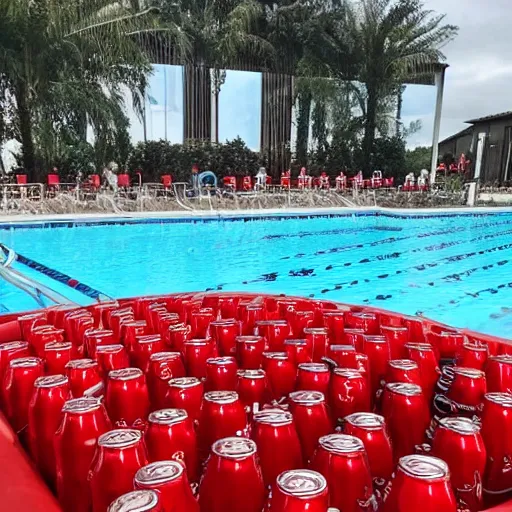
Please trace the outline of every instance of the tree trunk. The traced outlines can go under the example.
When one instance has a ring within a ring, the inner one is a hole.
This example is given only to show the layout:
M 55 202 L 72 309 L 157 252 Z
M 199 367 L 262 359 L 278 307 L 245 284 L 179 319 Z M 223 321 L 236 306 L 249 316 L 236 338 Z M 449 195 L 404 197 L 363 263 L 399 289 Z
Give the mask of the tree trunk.
M 184 70 L 184 141 L 189 140 L 211 140 L 211 86 L 210 69 L 204 66 L 185 65 Z
M 269 73 L 264 72 L 262 76 L 262 89 L 260 146 L 262 154 L 266 156 L 269 174 L 275 179 L 279 178 L 281 171 L 288 169 L 290 164 L 290 155 L 289 146 L 291 134 L 291 118 L 293 91 L 293 78 L 289 75 Z
M 364 127 L 365 128 L 363 142 L 363 171 L 369 173 L 373 172 L 373 153 L 375 137 L 378 96 L 377 87 L 367 84 L 367 94 L 366 117 Z
M 400 137 L 401 133 L 401 127 L 402 123 L 401 121 L 403 102 L 403 92 L 405 91 L 405 87 L 404 86 L 400 86 L 397 95 L 397 102 L 396 125 L 396 137 Z
M 312 95 L 310 91 L 303 91 L 297 96 L 298 104 L 297 127 L 296 154 L 296 159 L 300 166 L 303 166 L 307 164 L 309 135 L 309 128 L 311 112 Z
M 28 102 L 28 92 L 25 83 L 21 81 L 17 83 L 16 90 L 16 97 L 19 126 L 22 147 L 23 165 L 28 177 L 29 182 L 33 181 L 37 178 L 35 164 L 35 151 L 32 130 L 32 122 Z

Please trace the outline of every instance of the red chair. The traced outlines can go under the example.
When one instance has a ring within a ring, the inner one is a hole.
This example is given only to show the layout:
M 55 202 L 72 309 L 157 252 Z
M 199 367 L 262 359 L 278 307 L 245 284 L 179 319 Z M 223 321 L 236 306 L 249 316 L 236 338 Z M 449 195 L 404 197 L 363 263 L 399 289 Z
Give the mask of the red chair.
M 272 185 L 272 177 L 268 175 L 266 177 L 266 183 L 267 187 L 268 185 Z
M 330 181 L 329 176 L 325 173 L 327 172 L 322 172 L 319 178 L 319 188 L 324 189 L 330 189 Z
M 374 171 L 372 175 L 371 182 L 371 187 L 374 188 L 381 188 L 383 184 L 382 172 L 380 171 Z
M 58 174 L 48 174 L 47 179 L 47 183 L 48 187 L 52 187 L 57 188 L 60 186 L 60 178 Z
M 384 187 L 388 188 L 392 188 L 394 185 L 394 177 L 390 177 L 392 178 L 384 178 Z
M 281 187 L 286 188 L 290 188 L 291 184 L 291 173 L 290 171 L 286 171 L 281 174 L 280 183 Z
M 118 187 L 123 188 L 130 188 L 131 184 L 130 183 L 130 176 L 127 174 L 119 174 L 118 177 Z
M 165 189 L 170 189 L 172 185 L 172 176 L 170 175 L 162 175 L 161 177 L 161 181 L 164 188 Z
M 25 174 L 19 174 L 21 175 L 16 175 L 16 181 L 18 185 L 26 185 L 27 183 L 27 175 Z
M 248 191 L 252 190 L 253 186 L 252 184 L 252 180 L 250 176 L 244 176 L 242 180 L 242 190 L 244 191 Z
M 347 178 L 343 172 L 339 172 L 341 173 L 335 178 L 335 182 L 336 188 L 337 191 L 344 190 L 347 188 Z
M 225 176 L 223 179 L 223 184 L 224 188 L 227 188 L 232 190 L 233 191 L 237 190 L 236 189 L 236 177 L 234 176 Z
M 90 175 L 89 180 L 89 181 L 91 188 L 97 190 L 101 188 L 101 179 L 99 175 L 97 174 Z

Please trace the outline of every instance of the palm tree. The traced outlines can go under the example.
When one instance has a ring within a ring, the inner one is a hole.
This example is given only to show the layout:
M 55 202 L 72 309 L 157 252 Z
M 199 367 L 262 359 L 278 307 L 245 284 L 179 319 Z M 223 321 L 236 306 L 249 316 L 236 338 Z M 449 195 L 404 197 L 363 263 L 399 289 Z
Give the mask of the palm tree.
M 365 85 L 366 92 L 364 134 L 362 145 L 365 171 L 372 171 L 372 155 L 378 116 L 379 103 L 392 94 L 396 93 L 404 82 L 433 71 L 436 65 L 445 59 L 441 49 L 446 43 L 455 37 L 458 29 L 452 25 L 443 25 L 444 15 L 438 15 L 424 8 L 423 0 L 361 0 L 353 8 L 346 10 L 345 29 L 353 42 L 354 60 L 359 63 L 356 78 Z
M 151 69 L 148 57 L 139 39 L 148 33 L 157 33 L 172 40 L 181 51 L 187 52 L 188 39 L 174 24 L 160 25 L 156 8 L 142 5 L 136 0 L 113 2 L 109 0 L 0 0 L 0 82 L 5 83 L 14 109 L 15 123 L 22 146 L 23 165 L 31 178 L 35 177 L 37 155 L 42 144 L 49 158 L 60 143 L 84 138 L 87 122 L 91 125 L 100 144 L 114 143 L 120 134 L 126 133 L 127 121 L 124 111 L 123 85 L 131 91 L 136 106 L 141 107 L 147 76 Z

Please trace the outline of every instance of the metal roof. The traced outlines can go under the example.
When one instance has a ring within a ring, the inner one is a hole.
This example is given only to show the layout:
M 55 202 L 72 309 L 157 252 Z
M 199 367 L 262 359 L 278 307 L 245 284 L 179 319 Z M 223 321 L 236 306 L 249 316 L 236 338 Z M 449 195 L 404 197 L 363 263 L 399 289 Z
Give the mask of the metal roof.
M 466 123 L 473 124 L 484 122 L 512 117 L 512 111 L 508 111 L 506 112 L 500 113 L 492 115 L 485 116 L 480 118 L 473 119 L 468 121 L 466 121 Z
M 439 142 L 439 144 L 443 144 L 449 142 L 454 139 L 468 135 L 472 133 L 473 128 L 474 127 L 470 126 L 454 134 Z

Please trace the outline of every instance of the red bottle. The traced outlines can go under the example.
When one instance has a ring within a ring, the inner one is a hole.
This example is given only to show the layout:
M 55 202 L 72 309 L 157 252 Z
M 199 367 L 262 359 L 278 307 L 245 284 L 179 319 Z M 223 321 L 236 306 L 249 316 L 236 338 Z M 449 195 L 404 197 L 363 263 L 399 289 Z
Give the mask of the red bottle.
M 488 392 L 495 392 L 512 393 L 512 356 L 508 355 L 499 355 L 497 356 L 489 357 L 485 370 L 487 387 Z
M 54 446 L 53 446 L 55 434 L 60 424 L 62 417 L 62 409 L 65 402 L 69 397 L 70 391 L 68 379 L 62 375 L 51 375 L 53 376 L 39 377 L 34 383 L 34 388 L 28 410 L 28 432 L 30 451 L 32 457 L 39 471 L 49 486 L 54 490 L 56 476 Z
M 364 352 L 365 342 L 365 337 L 366 335 L 364 330 L 360 329 L 352 329 L 347 328 L 345 331 L 345 343 L 346 343 L 355 347 L 356 351 L 360 352 Z
M 453 367 L 454 377 L 446 394 L 447 398 L 454 402 L 458 410 L 460 415 L 472 417 L 474 415 L 480 415 L 482 407 L 484 396 L 486 392 L 486 385 L 485 374 L 481 371 L 473 368 Z
M 236 339 L 236 354 L 238 365 L 242 369 L 257 369 L 261 368 L 263 359 L 263 353 L 265 349 L 265 345 L 264 338 L 260 336 L 238 336 Z
M 91 493 L 88 480 L 88 475 L 95 452 L 98 437 L 110 429 L 111 425 L 105 410 L 99 399 L 93 398 L 80 398 L 67 401 L 62 409 L 63 419 L 55 435 L 54 441 L 57 479 L 57 495 L 64 512 L 90 512 L 91 506 Z M 105 510 L 108 505 L 110 502 L 105 505 Z
M 365 339 L 364 353 L 368 356 L 370 365 L 370 377 L 371 389 L 370 389 L 372 400 L 381 385 L 381 383 L 385 378 L 390 357 L 389 343 L 384 336 L 367 335 L 363 338 Z
M 425 437 L 425 433 L 430 421 L 430 417 L 429 408 L 422 391 L 421 387 L 413 384 L 397 383 L 388 383 L 385 387 L 383 395 L 382 406 L 382 413 L 386 421 L 392 441 L 395 460 L 415 452 L 415 446 L 423 443 Z
M 406 326 L 385 326 L 381 325 L 380 329 L 381 333 L 386 339 L 389 345 L 390 353 L 390 357 L 393 359 L 402 359 L 407 357 L 407 350 L 405 346 L 409 341 L 409 332 Z
M 356 350 L 353 345 L 330 345 L 327 354 L 328 358 L 335 362 L 338 367 L 343 368 L 357 368 Z
M 40 358 L 34 357 L 25 357 L 11 360 L 3 382 L 3 395 L 4 411 L 10 424 L 16 433 L 20 433 L 28 424 L 28 411 L 30 402 L 34 388 L 34 383 L 38 377 L 42 376 L 44 371 L 43 362 Z
M 118 343 L 114 335 L 113 331 L 109 330 L 97 329 L 88 329 L 84 334 L 84 339 L 85 351 L 88 357 L 92 359 L 96 359 L 96 347 L 99 345 L 109 345 Z
M 482 418 L 482 437 L 486 448 L 487 460 L 483 486 L 484 500 L 486 507 L 504 502 L 512 496 L 512 438 L 510 434 L 512 427 L 512 395 L 498 392 L 485 394 Z
M 343 429 L 346 434 L 354 436 L 358 438 L 363 442 L 367 454 L 371 472 L 379 487 L 383 487 L 391 478 L 394 469 L 393 454 L 390 437 L 389 437 L 385 423 L 384 417 L 376 414 L 365 412 L 350 414 L 345 419 Z
M 143 335 L 147 334 L 147 325 L 146 321 L 142 320 L 136 320 L 134 321 L 126 322 L 122 325 L 121 334 L 121 340 L 129 353 L 130 354 L 132 353 L 136 338 Z
M 152 410 L 157 410 L 165 407 L 167 393 L 169 388 L 168 381 L 173 378 L 185 377 L 185 370 L 180 353 L 176 352 L 158 352 L 151 355 L 150 358 L 146 377 Z
M 323 324 L 326 329 L 327 329 L 329 338 L 331 344 L 344 343 L 344 333 L 345 323 L 344 319 L 345 311 L 339 310 L 322 310 Z
M 408 512 L 418 509 L 424 512 L 456 512 L 457 508 L 456 500 L 450 484 L 448 464 L 438 458 L 420 455 L 409 455 L 400 459 L 397 472 L 392 482 L 391 492 L 387 497 L 383 506 L 383 512 Z
M 128 354 L 124 346 L 120 344 L 114 345 L 99 345 L 96 349 L 96 360 L 98 361 L 100 372 L 105 378 L 110 371 L 126 368 L 130 367 Z
M 239 321 L 234 319 L 228 319 L 226 320 L 220 320 L 211 322 L 210 327 L 210 333 L 218 348 L 219 352 L 222 356 L 231 356 L 235 354 L 236 341 L 236 337 L 240 335 L 240 330 L 241 330 Z
M 370 411 L 370 398 L 369 387 L 365 378 L 358 371 L 354 369 L 336 368 L 332 373 L 329 394 L 329 403 L 334 418 L 338 421 L 350 414 L 357 412 Z
M 465 336 L 457 331 L 451 330 L 440 329 L 433 326 L 434 330 L 432 330 L 426 334 L 427 341 L 432 344 L 432 345 L 439 355 L 439 359 L 447 359 L 451 360 L 455 359 L 458 353 L 462 347 L 465 340 Z
M 241 434 L 247 428 L 247 417 L 243 406 L 239 399 L 238 394 L 232 391 L 212 391 L 204 394 L 199 421 L 198 430 L 197 429 L 200 455 L 200 459 L 206 459 L 214 442 L 220 439 Z
M 372 478 L 368 461 L 363 442 L 356 437 L 343 434 L 330 434 L 319 439 L 319 445 L 311 462 L 310 467 L 324 476 L 328 484 L 329 492 L 329 505 L 345 512 L 359 512 L 367 510 L 376 510 L 376 499 L 372 492 Z
M 268 508 L 269 512 L 327 512 L 329 497 L 328 492 L 327 483 L 324 477 L 318 472 L 305 469 L 292 470 L 281 473 L 273 486 L 272 494 Z
M 214 314 L 213 309 L 209 308 L 203 308 L 196 311 L 192 311 L 190 321 L 191 329 L 191 333 L 192 337 L 197 338 L 206 338 L 209 334 L 209 327 L 210 323 L 214 320 Z
M 295 389 L 296 377 L 296 370 L 295 366 L 288 358 L 286 353 L 278 352 L 265 352 L 263 355 L 263 368 L 266 373 L 272 398 L 278 400 L 285 397 Z
M 243 405 L 251 409 L 254 409 L 255 405 L 260 406 L 266 402 L 269 394 L 268 383 L 265 371 L 263 370 L 237 370 L 237 386 L 236 390 Z
M 93 512 L 104 512 L 115 499 L 133 489 L 133 480 L 136 473 L 141 467 L 148 464 L 146 452 L 140 431 L 132 429 L 116 429 L 102 434 L 98 439 L 97 450 L 89 474 L 89 478 L 92 498 Z
M 264 482 L 267 487 L 273 484 L 278 476 L 284 471 L 292 469 L 297 469 L 303 466 L 303 461 L 300 441 L 294 424 L 292 415 L 288 412 L 281 409 L 266 409 L 254 415 L 251 435 L 257 446 Z
M 9 362 L 13 359 L 27 357 L 31 355 L 29 345 L 27 342 L 21 341 L 14 341 L 0 344 L 0 382 L 3 383 L 5 373 L 9 366 Z
M 131 426 L 138 420 L 146 421 L 150 406 L 147 386 L 143 372 L 137 368 L 125 368 L 118 370 L 114 370 L 109 373 L 108 377 L 105 403 L 110 418 L 115 425 L 118 422 L 125 422 L 127 426 Z
M 71 389 L 72 398 L 79 398 L 83 396 L 97 396 L 97 393 L 103 395 L 104 386 L 99 371 L 99 367 L 97 361 L 90 359 L 78 359 L 69 361 L 66 365 L 66 371 L 69 381 Z
M 153 462 L 161 460 L 178 460 L 183 461 L 187 469 L 188 479 L 192 482 L 197 482 L 199 478 L 199 466 L 196 435 L 193 424 L 187 413 L 184 409 L 163 409 L 150 413 L 148 420 L 148 426 L 145 433 L 145 442 L 148 454 L 149 461 Z
M 165 349 L 162 337 L 158 334 L 149 335 L 137 336 L 130 355 L 133 365 L 145 372 L 147 372 L 151 355 L 155 353 L 161 352 Z
M 308 346 L 314 362 L 320 362 L 327 354 L 329 343 L 329 337 L 327 328 L 319 327 L 309 327 L 304 329 L 304 338 Z
M 302 363 L 312 362 L 312 351 L 309 346 L 306 340 L 300 339 L 289 339 L 284 342 L 286 352 L 289 360 L 296 366 Z
M 206 361 L 210 358 L 216 356 L 215 346 L 212 340 L 202 339 L 191 339 L 193 340 L 186 341 L 183 347 L 185 366 L 187 370 L 187 374 L 200 379 L 204 379 L 206 376 Z
M 464 342 L 456 357 L 457 366 L 464 367 L 473 368 L 484 371 L 488 356 L 488 347 L 485 345 L 476 343 Z
M 302 447 L 304 461 L 310 461 L 313 454 L 317 446 L 319 438 L 332 432 L 333 426 L 327 410 L 324 395 L 317 391 L 297 391 L 289 394 L 290 403 L 290 407 Z
M 422 382 L 418 364 L 412 360 L 406 359 L 388 360 L 388 367 L 385 379 L 385 382 L 401 382 L 415 384 L 421 386 Z
M 212 448 L 212 454 L 208 461 L 205 472 L 199 487 L 199 503 L 201 512 L 262 512 L 266 495 L 261 471 L 256 458 L 256 444 L 250 439 L 235 437 L 229 437 L 215 442 Z
M 165 401 L 166 403 L 166 407 L 173 408 L 181 408 L 187 411 L 188 416 L 194 421 L 198 420 L 200 412 L 204 388 L 203 383 L 198 379 L 194 377 L 183 377 L 171 379 L 168 383 L 169 388 L 168 389 Z
M 65 368 L 67 363 L 75 356 L 75 350 L 71 342 L 52 342 L 47 344 L 44 349 L 44 356 L 46 372 L 47 375 L 65 374 L 66 372 Z
M 188 341 L 190 337 L 190 326 L 183 324 L 177 324 L 169 326 L 168 331 L 168 337 L 171 350 L 183 353 L 183 347 L 186 341 Z
M 284 343 L 285 339 L 289 338 L 291 334 L 291 330 L 286 320 L 268 320 L 264 321 L 258 321 L 256 324 L 256 328 L 255 332 L 256 334 L 265 338 L 267 350 L 270 351 L 284 351 Z
M 440 374 L 438 362 L 433 348 L 430 344 L 422 343 L 408 343 L 404 346 L 407 350 L 407 357 L 417 363 L 419 368 L 422 381 L 422 388 L 428 403 L 431 403 L 434 393 L 434 389 Z
M 235 359 L 233 357 L 225 356 L 223 357 L 209 358 L 206 363 L 206 374 L 205 389 L 208 391 L 220 391 L 224 390 L 231 391 L 235 391 L 237 386 L 237 367 Z
M 375 313 L 371 313 L 362 311 L 350 311 L 345 314 L 345 321 L 346 327 L 364 330 L 365 334 L 370 335 L 377 335 L 380 331 L 380 327 L 377 315 Z
M 158 495 L 156 492 L 149 490 L 139 490 L 137 491 L 132 491 L 121 496 L 112 502 L 112 503 L 109 507 L 107 512 L 166 512 L 160 504 L 160 500 Z
M 243 335 L 254 335 L 254 330 L 258 321 L 265 320 L 265 309 L 263 304 L 245 303 L 240 302 L 238 306 L 237 316 L 241 323 L 241 331 Z
M 298 365 L 296 390 L 313 390 L 322 392 L 327 397 L 329 390 L 329 384 L 331 375 L 328 366 L 322 363 L 302 363 Z
M 486 451 L 480 431 L 480 427 L 470 419 L 460 417 L 442 418 L 434 434 L 431 454 L 444 460 L 449 466 L 451 482 L 460 510 L 467 510 L 471 512 L 476 512 L 482 509 L 483 502 L 482 491 L 482 483 L 486 462 Z
M 44 348 L 48 342 L 64 341 L 63 333 L 65 332 L 61 329 L 57 329 L 50 325 L 41 325 L 33 328 L 30 333 L 28 339 L 31 350 L 39 357 L 44 358 Z M 30 355 L 28 352 L 26 356 Z M 1 353 L 0 355 L 0 362 L 1 360 Z
M 160 502 L 164 512 L 199 512 L 199 506 L 192 493 L 190 485 L 185 471 L 183 465 L 175 461 L 166 460 L 151 463 L 139 469 L 135 475 L 134 482 L 135 489 L 150 489 L 156 491 L 160 498 Z

